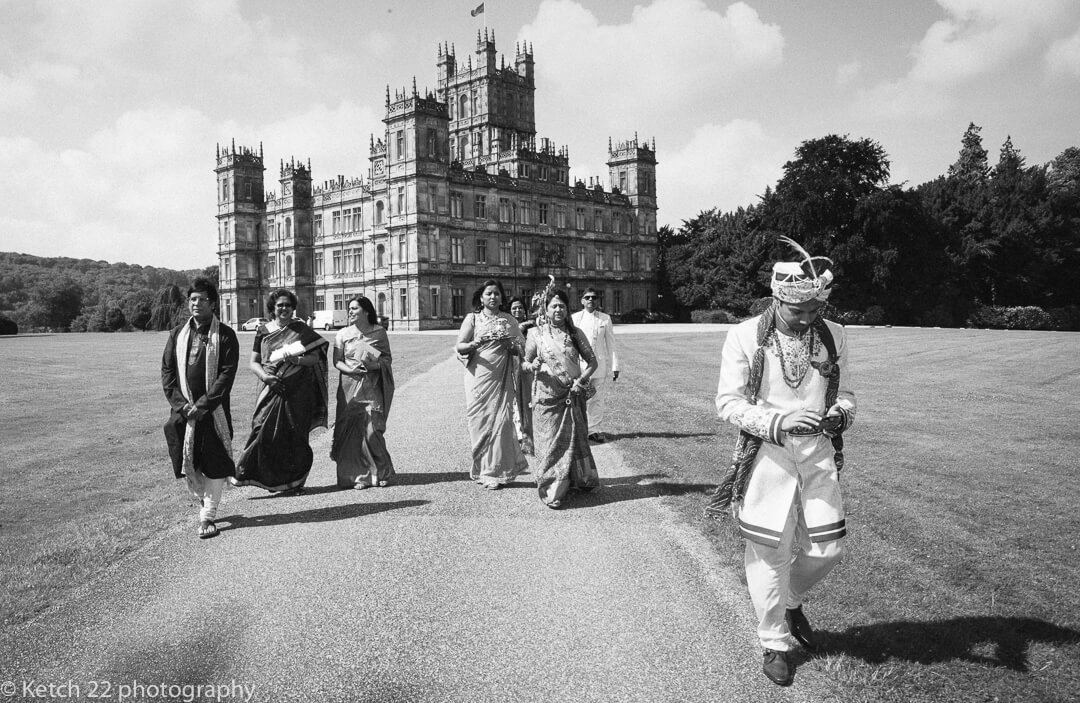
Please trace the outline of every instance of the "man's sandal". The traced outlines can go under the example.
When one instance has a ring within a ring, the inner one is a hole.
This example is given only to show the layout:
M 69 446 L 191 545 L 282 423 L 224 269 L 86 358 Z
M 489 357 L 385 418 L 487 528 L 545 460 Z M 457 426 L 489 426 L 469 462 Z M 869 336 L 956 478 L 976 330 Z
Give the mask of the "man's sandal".
M 218 535 L 219 531 L 214 522 L 209 520 L 200 521 L 197 532 L 199 539 L 206 539 L 214 537 Z

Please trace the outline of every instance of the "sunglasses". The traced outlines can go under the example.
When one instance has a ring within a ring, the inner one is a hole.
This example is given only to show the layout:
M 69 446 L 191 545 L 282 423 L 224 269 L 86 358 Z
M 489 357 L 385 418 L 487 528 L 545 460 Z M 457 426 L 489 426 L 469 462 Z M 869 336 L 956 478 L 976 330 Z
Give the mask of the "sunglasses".
M 596 298 L 596 296 L 590 295 L 586 295 L 588 296 L 583 296 L 583 299 L 586 300 L 591 300 Z

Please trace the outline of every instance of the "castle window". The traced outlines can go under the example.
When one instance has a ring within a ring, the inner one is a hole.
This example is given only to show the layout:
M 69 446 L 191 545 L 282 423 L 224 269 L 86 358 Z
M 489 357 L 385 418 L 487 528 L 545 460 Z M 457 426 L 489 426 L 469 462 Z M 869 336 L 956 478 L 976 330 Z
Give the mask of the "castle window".
M 324 276 L 324 260 L 322 252 L 316 252 L 314 255 L 314 271 L 316 276 Z M 321 305 L 317 305 L 316 307 L 321 310 Z
M 539 224 L 544 225 L 548 225 L 549 215 L 549 205 L 545 202 L 540 202 L 539 205 Z
M 432 158 L 436 157 L 437 151 L 437 135 L 436 130 L 432 128 L 428 128 L 426 131 L 426 140 L 427 156 Z
M 594 212 L 594 220 L 593 224 L 595 230 L 600 232 L 604 231 L 604 227 L 603 214 L 602 210 L 596 209 Z
M 474 207 L 475 211 L 474 215 L 476 219 L 487 219 L 486 210 L 486 195 L 475 195 L 474 200 Z
M 225 259 L 223 262 L 223 268 L 222 279 L 225 281 L 230 281 L 232 276 L 231 275 L 231 260 Z
M 478 239 L 476 242 L 476 264 L 487 264 L 487 239 Z
M 430 313 L 430 317 L 439 317 L 441 312 L 440 309 L 440 291 L 439 287 L 429 287 L 431 304 Z
M 458 160 L 464 161 L 471 156 L 469 149 L 469 140 L 468 136 L 461 136 L 458 142 Z
M 405 205 L 405 191 L 404 187 L 399 187 L 397 190 L 397 213 L 400 214 L 404 213 L 406 208 Z
M 622 193 L 627 193 L 627 171 L 623 170 L 619 172 L 619 188 Z
M 383 268 L 385 264 L 384 260 L 385 254 L 385 247 L 383 244 L 379 244 L 376 248 L 376 268 Z
M 384 218 L 384 204 L 381 200 L 376 202 L 375 209 L 375 225 L 382 225 Z
M 464 119 L 469 116 L 468 111 L 468 96 L 464 94 L 459 96 L 459 100 L 458 104 L 459 110 L 458 119 Z
M 386 293 L 379 293 L 377 299 L 377 312 L 379 316 L 385 315 L 386 303 Z
M 512 265 L 513 256 L 512 253 L 512 242 L 505 240 L 500 242 L 500 265 L 504 266 L 508 266 Z
M 409 316 L 407 288 L 399 288 L 399 317 L 406 318 Z
M 361 207 L 357 207 L 353 209 L 353 231 L 362 231 L 362 212 L 363 212 Z
M 358 272 L 363 270 L 363 249 L 359 247 L 352 249 L 352 271 Z
M 539 166 L 539 179 L 542 181 L 547 181 L 549 176 L 549 171 L 547 166 Z
M 451 247 L 451 264 L 464 264 L 464 245 L 462 237 L 450 237 Z
M 339 274 L 344 272 L 342 257 L 342 253 L 339 249 L 332 253 L 332 264 L 333 268 L 331 273 L 335 274 Z
M 556 226 L 559 228 L 566 228 L 566 209 L 564 205 L 558 205 L 556 209 Z
M 585 247 L 579 245 L 577 248 L 577 268 L 581 269 L 585 269 L 587 265 L 587 256 Z
M 341 225 L 341 211 L 332 211 L 332 235 L 338 235 L 342 232 Z
M 322 221 L 322 214 L 320 213 L 314 215 L 314 234 L 317 238 L 323 236 Z
M 576 208 L 576 227 L 578 230 L 582 230 L 586 228 L 585 219 L 585 208 Z
M 333 295 L 333 300 L 334 310 L 341 310 L 345 309 L 344 300 L 344 295 L 340 293 Z
M 324 309 L 325 303 L 325 296 L 321 294 L 317 294 L 314 299 L 315 304 L 314 305 L 314 310 L 320 310 Z
M 613 293 L 613 305 L 612 312 L 616 314 L 622 314 L 622 291 L 616 289 Z
M 286 218 L 285 223 L 286 227 L 285 228 L 286 232 L 285 237 L 290 239 L 292 236 L 292 222 L 291 218 Z
M 598 247 L 595 252 L 595 266 L 596 270 L 603 270 L 605 267 L 605 258 L 603 249 Z
M 622 270 L 621 255 L 621 250 L 617 248 L 613 250 L 612 261 L 612 266 L 613 270 L 620 271 Z
M 452 315 L 454 317 L 463 317 L 465 313 L 464 308 L 465 297 L 463 288 L 451 288 Z
M 460 218 L 463 216 L 462 211 L 462 202 L 463 198 L 461 193 L 456 192 L 452 192 L 450 197 L 451 213 L 451 217 Z
M 250 180 L 245 180 L 245 198 L 251 199 L 252 195 L 252 184 Z
M 404 160 L 406 156 L 405 151 L 404 131 L 400 130 L 396 132 L 397 155 L 398 160 Z
M 519 248 L 521 263 L 521 267 L 528 267 L 532 266 L 532 251 L 531 242 L 519 242 Z
M 508 198 L 499 198 L 499 222 L 511 222 L 510 206 L 510 202 Z
M 404 263 L 407 259 L 407 242 L 406 235 L 402 234 L 398 238 L 397 258 L 400 263 Z
M 622 215 L 618 214 L 613 214 L 612 219 L 612 231 L 617 234 L 621 233 L 622 229 Z
M 285 277 L 293 277 L 293 260 L 291 256 L 287 256 L 285 263 Z
M 222 180 L 222 201 L 225 202 L 229 200 L 229 184 L 228 180 Z

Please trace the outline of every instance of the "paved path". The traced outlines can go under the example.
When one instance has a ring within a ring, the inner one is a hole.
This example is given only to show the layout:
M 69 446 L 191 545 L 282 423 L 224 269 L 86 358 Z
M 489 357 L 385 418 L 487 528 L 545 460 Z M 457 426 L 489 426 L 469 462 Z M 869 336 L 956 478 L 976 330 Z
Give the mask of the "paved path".
M 498 492 L 484 491 L 464 477 L 469 455 L 460 365 L 449 359 L 399 389 L 387 438 L 401 477 L 392 488 L 336 491 L 325 430 L 313 437 L 317 459 L 306 495 L 274 497 L 255 489 L 228 490 L 220 515 L 221 537 L 199 542 L 190 523 L 180 524 L 79 591 L 71 600 L 12 633 L 0 650 L 8 670 L 40 685 L 78 684 L 80 700 L 111 685 L 111 701 L 128 692 L 131 700 L 184 700 L 186 686 L 216 684 L 255 687 L 250 698 L 235 687 L 225 701 L 710 701 L 811 700 L 812 679 L 782 691 L 762 678 L 747 599 L 736 575 L 724 571 L 697 528 L 676 522 L 614 443 L 594 448 L 604 489 L 579 498 L 565 511 L 551 511 L 540 503 L 530 477 Z M 395 421 L 410 428 L 408 437 L 395 431 Z

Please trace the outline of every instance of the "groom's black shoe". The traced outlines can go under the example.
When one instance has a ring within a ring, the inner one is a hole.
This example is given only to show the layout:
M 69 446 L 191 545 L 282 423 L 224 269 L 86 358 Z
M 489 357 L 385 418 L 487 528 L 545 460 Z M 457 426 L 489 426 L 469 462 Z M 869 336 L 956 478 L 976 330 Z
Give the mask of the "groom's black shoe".
M 795 638 L 799 642 L 808 650 L 812 651 L 816 649 L 816 643 L 813 630 L 810 624 L 802 611 L 802 606 L 786 610 L 786 621 L 790 632 Z
M 763 672 L 768 678 L 776 684 L 782 686 L 789 686 L 793 681 L 794 671 L 789 661 L 788 652 L 765 649 L 764 653 Z

